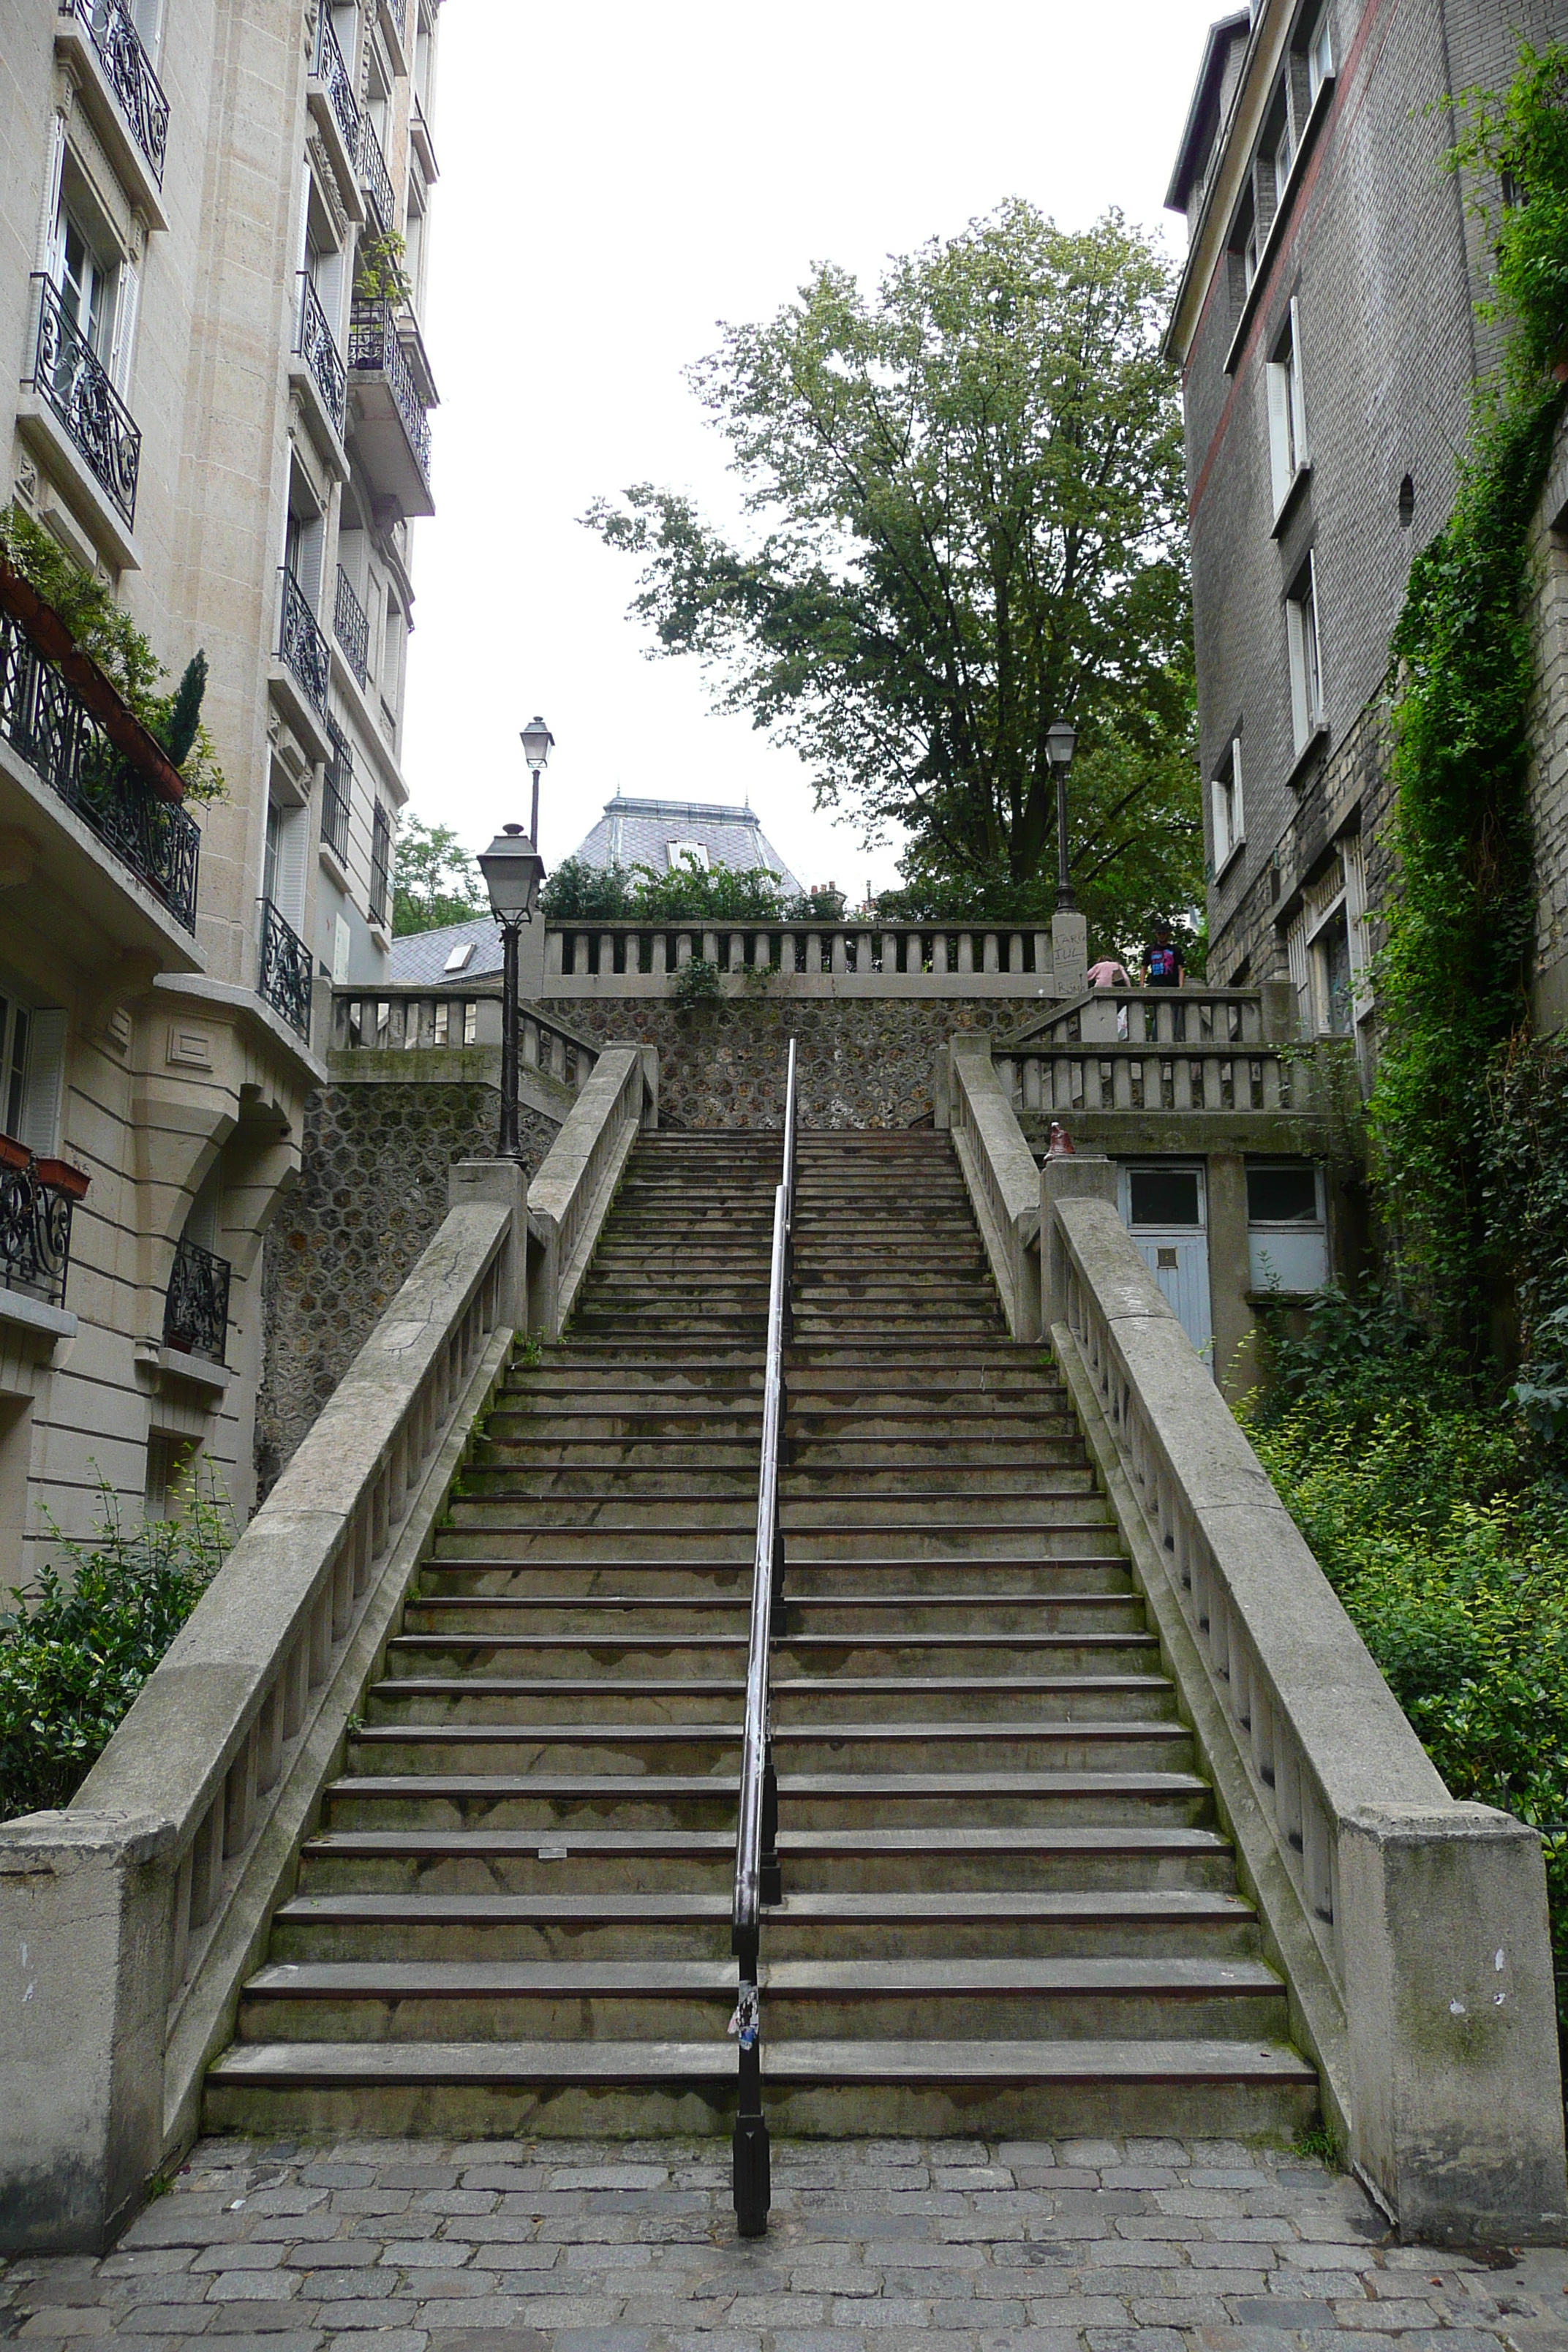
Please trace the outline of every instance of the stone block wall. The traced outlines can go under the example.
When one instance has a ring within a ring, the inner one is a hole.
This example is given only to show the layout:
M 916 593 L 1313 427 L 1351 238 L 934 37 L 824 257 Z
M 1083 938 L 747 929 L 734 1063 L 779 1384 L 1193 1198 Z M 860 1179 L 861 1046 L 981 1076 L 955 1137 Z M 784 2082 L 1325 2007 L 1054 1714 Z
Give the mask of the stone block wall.
M 659 1124 L 686 1129 L 775 1127 L 781 1119 L 789 1037 L 797 1038 L 801 1123 L 812 1129 L 905 1129 L 931 1123 L 932 1074 L 951 1034 L 964 1029 L 996 1034 L 1016 1027 L 1031 1008 L 1022 1002 L 841 1001 L 771 1003 L 763 995 L 696 1009 L 640 1000 L 543 1004 L 599 1041 L 651 1044 L 659 1055 Z
M 491 1157 L 496 1146 L 500 1097 L 484 1085 L 337 1085 L 308 1098 L 301 1177 L 268 1233 L 263 1279 L 264 1371 L 257 1412 L 256 1451 L 258 1498 L 263 1500 L 446 1214 L 448 1168 L 458 1159 Z M 558 1129 L 526 1105 L 521 1114 L 521 1139 L 530 1174 L 538 1169 Z

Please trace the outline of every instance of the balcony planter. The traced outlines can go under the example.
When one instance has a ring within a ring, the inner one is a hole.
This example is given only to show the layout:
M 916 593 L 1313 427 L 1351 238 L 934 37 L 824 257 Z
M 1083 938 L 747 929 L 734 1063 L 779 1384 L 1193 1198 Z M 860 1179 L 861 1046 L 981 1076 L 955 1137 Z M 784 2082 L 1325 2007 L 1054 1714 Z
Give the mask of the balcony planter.
M 64 1193 L 74 1202 L 85 1198 L 91 1181 L 89 1174 L 58 1158 L 41 1158 L 36 1162 L 37 1178 L 43 1184 Z
M 184 783 L 160 743 L 141 722 L 95 662 L 79 647 L 62 618 L 0 554 L 0 611 L 9 614 L 43 657 L 58 668 L 120 751 L 163 800 L 178 805 L 184 800 Z
M 27 1146 L 6 1135 L 0 1134 L 0 1169 L 22 1170 L 27 1167 L 34 1156 Z

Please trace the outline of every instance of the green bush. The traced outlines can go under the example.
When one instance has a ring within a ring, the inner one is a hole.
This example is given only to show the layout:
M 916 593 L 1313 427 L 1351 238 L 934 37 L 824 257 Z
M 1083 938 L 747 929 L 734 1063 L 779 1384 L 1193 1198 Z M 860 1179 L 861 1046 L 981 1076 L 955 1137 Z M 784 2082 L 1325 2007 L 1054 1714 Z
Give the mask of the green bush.
M 544 883 L 540 905 L 547 920 L 557 923 L 626 920 L 654 922 L 704 921 L 766 924 L 788 920 L 840 919 L 843 901 L 836 894 L 812 893 L 795 900 L 784 898 L 778 876 L 766 867 L 703 869 L 688 861 L 664 874 L 648 866 L 595 868 L 575 858 L 564 861 Z
M 13 1589 L 15 1610 L 0 1621 L 0 1819 L 68 1803 L 215 1575 L 234 1537 L 227 1506 L 211 1483 L 199 1489 L 193 1481 L 177 1520 L 149 1520 L 129 1536 L 122 1528 L 118 1500 L 103 1486 L 103 1523 L 89 1544 L 59 1538 L 69 1574 L 48 1566 L 31 1590 Z

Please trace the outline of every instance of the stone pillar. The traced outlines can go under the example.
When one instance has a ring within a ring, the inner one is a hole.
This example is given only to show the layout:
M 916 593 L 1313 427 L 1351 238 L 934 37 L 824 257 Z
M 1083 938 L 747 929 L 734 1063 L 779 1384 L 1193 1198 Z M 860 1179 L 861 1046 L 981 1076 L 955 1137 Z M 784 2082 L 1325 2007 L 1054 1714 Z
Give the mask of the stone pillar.
M 1053 1327 L 1067 1318 L 1067 1258 L 1065 1246 L 1053 1213 L 1055 1202 L 1070 1198 L 1100 1198 L 1117 1208 L 1117 1167 L 1110 1160 L 1084 1153 L 1046 1161 L 1041 1171 L 1041 1269 L 1044 1336 L 1048 1339 Z
M 519 992 L 521 1002 L 537 1001 L 545 992 L 545 958 L 547 928 L 542 915 L 536 912 L 532 919 L 519 928 Z
M 448 1171 L 448 1209 L 458 1208 L 474 1203 L 495 1203 L 511 1210 L 511 1230 L 503 1247 L 499 1314 L 500 1324 L 520 1332 L 528 1327 L 527 1223 L 527 1173 L 520 1163 L 505 1159 L 458 1160 Z
M 1543 1860 L 1538 1835 L 1512 1817 L 1479 1804 L 1452 1806 L 1366 1805 L 1348 1812 L 1339 1825 L 1339 1920 L 1352 2076 L 1352 2156 L 1397 2216 L 1406 2241 L 1500 2244 L 1563 2242 L 1565 2235 L 1563 2126 Z
M 1087 920 L 1080 913 L 1058 911 L 1052 920 L 1053 984 L 1057 996 L 1069 998 L 1081 994 L 1087 988 Z
M 1262 1034 L 1265 1041 L 1279 1044 L 1289 1042 L 1296 1034 L 1298 1012 L 1297 992 L 1293 982 L 1287 979 L 1272 979 L 1262 982 L 1259 991 Z
M 1257 1383 L 1252 1345 L 1257 1321 L 1247 1297 L 1251 1286 L 1245 1160 L 1238 1154 L 1212 1154 L 1206 1160 L 1206 1209 L 1214 1372 L 1226 1396 L 1243 1395 Z
M 175 1824 L 155 1818 L 64 1811 L 34 1814 L 0 1825 L 0 2246 L 6 2251 L 102 2252 L 140 2201 L 163 2153 L 163 2087 L 175 1885 Z

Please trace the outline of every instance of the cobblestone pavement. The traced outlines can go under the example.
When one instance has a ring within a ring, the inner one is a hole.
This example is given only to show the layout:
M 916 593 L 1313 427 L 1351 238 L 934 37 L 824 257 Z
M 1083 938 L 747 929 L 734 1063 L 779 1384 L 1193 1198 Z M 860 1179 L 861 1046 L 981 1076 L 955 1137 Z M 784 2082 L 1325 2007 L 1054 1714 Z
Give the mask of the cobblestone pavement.
M 75 2352 L 89 2339 L 153 2352 L 221 2340 L 224 2352 L 857 2352 L 910 2342 L 937 2352 L 1385 2352 L 1392 2336 L 1413 2352 L 1568 2352 L 1568 2254 L 1556 2251 L 1466 2256 L 1396 2245 L 1354 2181 L 1306 2159 L 1226 2143 L 1130 2142 L 774 2144 L 773 2228 L 758 2244 L 735 2240 L 723 2144 L 358 2143 L 322 2147 L 208 2141 L 107 2258 L 18 2258 L 0 2277 L 0 2331 L 24 2346 Z

